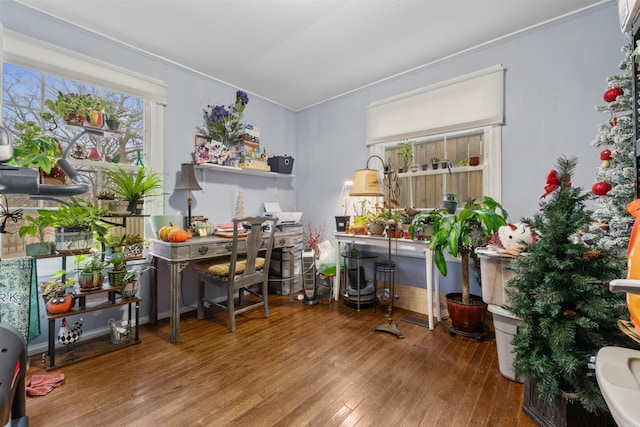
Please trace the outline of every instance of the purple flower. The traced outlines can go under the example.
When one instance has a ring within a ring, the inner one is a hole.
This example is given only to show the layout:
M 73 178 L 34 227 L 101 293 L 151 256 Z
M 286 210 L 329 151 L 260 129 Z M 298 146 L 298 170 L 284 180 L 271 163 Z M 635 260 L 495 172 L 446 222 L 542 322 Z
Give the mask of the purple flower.
M 212 117 L 217 118 L 222 118 L 222 119 L 226 118 L 229 114 L 225 107 L 223 106 L 218 105 L 213 108 L 211 113 Z
M 248 95 L 246 92 L 239 90 L 238 90 L 236 94 L 236 102 L 239 101 L 243 104 L 245 105 L 248 104 L 248 99 L 249 101 Z

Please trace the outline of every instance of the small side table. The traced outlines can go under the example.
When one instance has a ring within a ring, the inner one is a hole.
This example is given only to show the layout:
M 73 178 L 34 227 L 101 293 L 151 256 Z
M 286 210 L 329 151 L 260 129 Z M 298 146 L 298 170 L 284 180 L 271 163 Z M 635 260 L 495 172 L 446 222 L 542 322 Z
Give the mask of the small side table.
M 360 275 L 360 266 L 361 260 L 367 259 L 371 259 L 376 258 L 378 254 L 371 252 L 359 250 L 354 246 L 347 250 L 343 251 L 341 255 L 349 260 L 354 259 L 356 260 L 357 272 L 357 294 L 356 301 L 357 311 L 360 311 L 360 296 L 361 292 Z M 348 293 L 348 284 L 346 287 Z

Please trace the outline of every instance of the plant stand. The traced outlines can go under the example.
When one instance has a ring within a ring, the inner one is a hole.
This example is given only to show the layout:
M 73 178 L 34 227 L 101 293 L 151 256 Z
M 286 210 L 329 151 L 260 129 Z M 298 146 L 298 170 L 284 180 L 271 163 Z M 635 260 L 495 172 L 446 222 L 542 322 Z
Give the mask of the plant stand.
M 541 427 L 553 427 L 557 426 L 576 427 L 615 427 L 616 423 L 609 413 L 603 414 L 593 414 L 586 411 L 577 398 L 559 397 L 549 404 L 542 402 L 538 397 L 536 380 L 527 379 L 524 383 L 524 388 L 523 411 L 535 424 Z

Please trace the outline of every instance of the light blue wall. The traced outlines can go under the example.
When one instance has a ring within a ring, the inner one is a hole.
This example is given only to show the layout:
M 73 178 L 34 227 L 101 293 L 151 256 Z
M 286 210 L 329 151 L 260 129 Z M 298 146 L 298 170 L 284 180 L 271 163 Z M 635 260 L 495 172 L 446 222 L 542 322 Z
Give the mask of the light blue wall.
M 618 72 L 623 56 L 620 50 L 627 39 L 619 30 L 616 3 L 610 2 L 587 11 L 459 55 L 296 113 L 252 95 L 243 119 L 260 127 L 262 144 L 271 155 L 289 154 L 295 158 L 295 180 L 278 180 L 276 189 L 273 182 L 240 175 L 207 173 L 202 184 L 205 191 L 194 193 L 194 214 L 203 214 L 215 221 L 226 221 L 233 215 L 238 191 L 243 188 L 247 214 L 260 212 L 263 201 L 278 201 L 285 210 L 304 211 L 303 222 L 317 226 L 325 222 L 327 238 L 334 229 L 333 215 L 343 181 L 351 178 L 355 169 L 363 167 L 368 156 L 365 140 L 365 108 L 371 102 L 500 63 L 506 68 L 506 124 L 503 129 L 502 200 L 513 221 L 536 212 L 547 174 L 559 155 L 577 155 L 580 161 L 573 184 L 590 189 L 599 162 L 599 151 L 590 147 L 599 123 L 608 121 L 608 117 L 595 111 L 595 106 L 601 105 L 607 77 Z M 6 28 L 74 50 L 162 80 L 169 86 L 169 101 L 165 117 L 164 171 L 167 175 L 166 213 L 185 212 L 186 195 L 172 194 L 180 163 L 190 160 L 195 129 L 201 122 L 201 109 L 208 104 L 229 104 L 234 100 L 235 88 L 57 21 L 13 2 L 0 1 L 0 22 Z M 401 265 L 400 282 L 420 284 L 424 281 L 421 262 L 411 260 Z M 159 274 L 159 312 L 168 311 L 166 274 Z M 194 274 L 186 270 L 184 304 L 194 304 Z M 444 288 L 455 289 L 451 274 L 443 283 Z M 424 40 L 426 49 L 438 40 Z M 95 325 L 107 324 L 101 317 L 94 321 Z M 147 314 L 146 294 L 141 313 Z
M 593 184 L 600 150 L 590 147 L 599 123 L 608 122 L 610 116 L 595 111 L 596 105 L 602 105 L 607 76 L 620 73 L 619 64 L 624 58 L 621 49 L 628 39 L 619 31 L 617 5 L 613 1 L 585 12 L 468 52 L 300 112 L 298 116 L 298 207 L 305 212 L 305 220 L 314 224 L 326 223 L 327 236 L 334 231 L 333 216 L 344 180 L 351 179 L 355 169 L 364 167 L 370 150 L 365 146 L 366 108 L 368 103 L 497 64 L 502 64 L 506 69 L 505 103 L 506 121 L 502 135 L 502 202 L 514 223 L 524 216 L 529 217 L 538 209 L 539 197 L 543 194 L 546 177 L 559 155 L 576 156 L 580 159 L 573 183 L 588 190 Z M 414 260 L 400 264 L 404 277 L 414 277 L 413 283 L 423 283 L 422 265 Z M 443 289 L 456 290 L 451 273 L 443 282 Z M 424 40 L 426 48 L 435 41 Z

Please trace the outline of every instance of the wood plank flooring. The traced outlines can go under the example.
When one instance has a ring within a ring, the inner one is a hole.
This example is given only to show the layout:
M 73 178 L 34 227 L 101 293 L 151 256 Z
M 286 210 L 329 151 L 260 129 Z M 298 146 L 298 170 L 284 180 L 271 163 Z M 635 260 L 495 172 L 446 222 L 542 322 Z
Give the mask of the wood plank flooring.
M 205 320 L 198 321 L 193 312 L 182 317 L 180 343 L 169 344 L 169 325 L 166 319 L 155 325 L 141 325 L 141 344 L 47 372 L 37 356 L 32 357 L 27 382 L 32 374 L 65 373 L 65 383 L 44 397 L 28 398 L 27 411 L 31 426 L 380 426 L 534 426 L 521 409 L 524 386 L 506 379 L 499 373 L 495 339 L 482 341 L 450 335 L 439 325 L 435 331 L 399 320 L 404 316 L 425 317 L 399 309 L 393 311 L 405 339 L 383 332 L 374 332 L 372 327 L 386 323 L 383 311 L 370 308 L 359 312 L 338 302 L 307 306 L 298 301 L 290 304 L 288 297 L 270 296 L 270 317 L 264 320 L 261 310 L 254 310 L 237 317 L 237 333 L 228 332 L 225 312 L 209 311 Z

